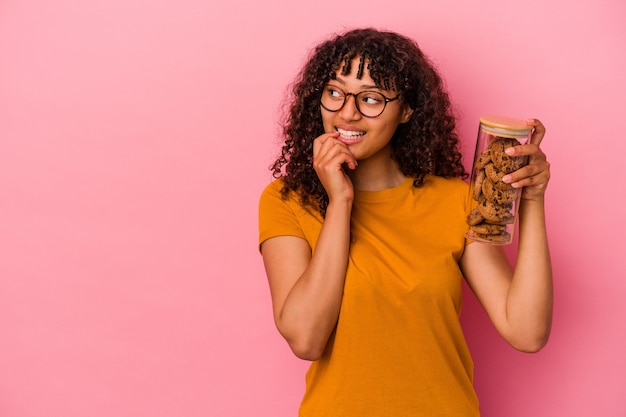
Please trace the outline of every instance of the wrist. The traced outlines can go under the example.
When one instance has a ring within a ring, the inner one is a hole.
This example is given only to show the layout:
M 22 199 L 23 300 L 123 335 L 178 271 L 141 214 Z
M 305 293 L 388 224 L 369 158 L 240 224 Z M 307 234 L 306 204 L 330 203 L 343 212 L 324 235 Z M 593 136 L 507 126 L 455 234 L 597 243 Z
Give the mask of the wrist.
M 523 197 L 520 201 L 520 211 L 524 208 L 539 208 L 543 209 L 545 206 L 545 200 L 544 196 L 540 196 L 542 197 L 536 197 L 524 199 Z
M 346 210 L 351 211 L 353 203 L 353 199 L 331 199 L 328 204 L 327 209 L 326 208 L 327 213 L 331 211 L 342 211 Z
M 543 198 L 536 198 L 532 199 L 521 200 L 518 214 L 520 219 L 521 223 L 527 223 L 529 220 L 532 224 L 534 222 L 531 219 L 536 219 L 543 223 L 545 220 L 545 206 Z

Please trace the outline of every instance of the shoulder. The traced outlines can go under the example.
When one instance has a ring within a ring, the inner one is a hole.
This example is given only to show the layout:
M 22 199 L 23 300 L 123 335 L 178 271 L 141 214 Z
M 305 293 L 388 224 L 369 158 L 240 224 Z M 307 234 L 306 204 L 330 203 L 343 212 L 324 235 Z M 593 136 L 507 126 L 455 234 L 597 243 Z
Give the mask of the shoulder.
M 270 215 L 277 210 L 286 210 L 290 205 L 288 199 L 283 198 L 282 192 L 284 181 L 280 178 L 272 181 L 265 187 L 260 196 L 259 206 L 260 214 Z
M 259 227 L 260 231 L 259 242 L 261 244 L 266 240 L 272 237 L 281 236 L 294 236 L 301 237 L 307 240 L 313 248 L 323 221 L 318 213 L 312 211 L 308 208 L 303 206 L 300 202 L 299 196 L 293 192 L 289 193 L 285 199 L 282 195 L 283 180 L 277 179 L 266 186 L 261 195 L 259 206 Z
M 278 178 L 269 183 L 261 193 L 259 207 L 259 212 L 262 217 L 276 217 L 287 214 L 300 218 L 311 217 L 321 221 L 322 219 L 319 213 L 312 208 L 303 204 L 298 193 L 293 191 L 283 194 L 284 183 L 283 179 Z
M 267 185 L 261 194 L 260 199 L 260 205 L 261 209 L 276 209 L 280 207 L 295 212 L 298 216 L 307 215 L 315 217 L 319 217 L 319 214 L 312 208 L 302 204 L 300 196 L 297 192 L 293 191 L 283 194 L 284 182 L 283 178 L 277 178 Z
M 261 194 L 261 198 L 272 197 L 280 197 L 282 188 L 283 188 L 284 182 L 281 177 L 270 182 L 264 189 Z
M 260 199 L 260 207 L 262 208 L 270 206 L 270 207 L 274 207 L 278 205 L 289 205 L 294 202 L 298 200 L 294 198 L 293 192 L 286 198 L 284 198 L 282 192 L 284 185 L 283 179 L 279 178 L 270 182 L 264 189 L 261 194 Z

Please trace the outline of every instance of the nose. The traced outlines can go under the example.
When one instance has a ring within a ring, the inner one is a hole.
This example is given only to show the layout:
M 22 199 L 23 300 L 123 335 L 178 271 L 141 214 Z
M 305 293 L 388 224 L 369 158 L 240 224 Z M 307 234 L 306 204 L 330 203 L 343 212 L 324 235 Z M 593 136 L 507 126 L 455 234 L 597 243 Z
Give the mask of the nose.
M 343 107 L 340 110 L 340 116 L 346 120 L 356 120 L 361 118 L 361 115 L 356 105 L 356 95 L 353 93 L 347 93 L 346 96 L 346 100 Z

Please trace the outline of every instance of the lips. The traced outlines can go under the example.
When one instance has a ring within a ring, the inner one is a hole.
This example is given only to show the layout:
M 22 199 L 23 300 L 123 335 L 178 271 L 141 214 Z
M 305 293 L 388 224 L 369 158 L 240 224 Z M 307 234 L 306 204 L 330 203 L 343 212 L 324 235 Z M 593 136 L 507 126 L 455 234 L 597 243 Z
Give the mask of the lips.
M 338 139 L 347 144 L 353 144 L 358 142 L 362 139 L 365 134 L 365 131 L 355 130 L 349 130 L 340 128 L 336 128 L 336 130 L 340 135 Z

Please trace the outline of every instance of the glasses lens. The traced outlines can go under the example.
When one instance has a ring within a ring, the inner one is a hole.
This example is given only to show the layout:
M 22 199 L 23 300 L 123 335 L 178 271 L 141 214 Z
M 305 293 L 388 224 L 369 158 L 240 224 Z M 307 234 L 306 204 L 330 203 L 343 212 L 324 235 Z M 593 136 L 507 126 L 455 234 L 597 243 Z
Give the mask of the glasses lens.
M 321 103 L 327 110 L 332 111 L 337 111 L 342 108 L 345 102 L 346 96 L 342 91 L 335 88 L 331 86 L 326 86 L 323 92 L 321 99 Z
M 356 95 L 356 101 L 358 110 L 366 117 L 376 117 L 382 113 L 385 107 L 385 97 L 381 94 L 377 92 L 368 91 L 364 91 Z

